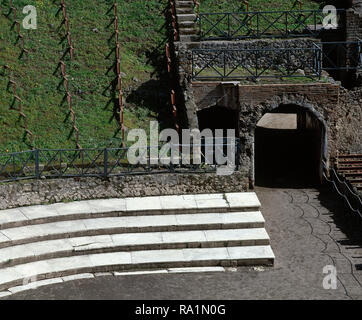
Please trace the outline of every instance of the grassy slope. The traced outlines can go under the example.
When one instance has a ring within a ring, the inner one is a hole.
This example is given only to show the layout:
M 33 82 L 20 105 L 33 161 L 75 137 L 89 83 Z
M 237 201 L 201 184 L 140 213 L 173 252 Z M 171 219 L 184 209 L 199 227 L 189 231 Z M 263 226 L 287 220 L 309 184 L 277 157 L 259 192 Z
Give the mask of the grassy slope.
M 16 42 L 16 32 L 11 30 L 12 14 L 9 19 L 2 14 L 0 18 L 0 66 L 9 65 L 14 71 L 14 77 L 19 85 L 18 94 L 24 101 L 23 108 L 28 120 L 29 129 L 34 133 L 35 146 L 39 148 L 73 148 L 75 144 L 67 102 L 63 100 L 65 90 L 61 83 L 60 71 L 55 69 L 67 46 L 66 40 L 62 42 L 62 37 L 65 33 L 64 25 L 58 30 L 62 20 L 62 14 L 56 15 L 60 1 L 46 0 L 37 0 L 35 4 L 38 10 L 38 30 L 22 30 L 25 35 L 25 47 L 31 51 L 28 59 L 19 59 L 20 47 Z M 81 1 L 67 0 L 67 5 L 76 57 L 72 63 L 67 55 L 65 59 L 70 81 L 70 90 L 73 96 L 73 102 L 80 134 L 81 147 L 93 147 L 109 145 L 112 141 L 114 146 L 119 146 L 119 126 L 113 110 L 116 106 L 113 102 L 117 97 L 111 87 L 107 88 L 115 77 L 113 66 L 115 59 L 113 29 L 113 24 L 107 27 L 112 22 L 113 12 L 107 13 L 114 1 L 99 0 Z M 125 73 L 124 82 L 124 91 L 126 95 L 139 86 L 149 82 L 153 76 L 157 83 L 157 75 L 152 74 L 155 70 L 146 55 L 159 45 L 165 37 L 163 10 L 167 1 L 148 0 L 146 6 L 143 0 L 119 1 L 120 35 L 122 60 L 121 71 Z M 8 109 L 13 100 L 11 91 L 7 89 L 7 77 L 1 67 L 0 92 L 0 153 L 7 149 L 11 151 L 29 149 L 29 139 L 24 139 L 24 129 L 16 111 Z M 141 102 L 135 103 L 131 102 L 126 104 L 125 117 L 125 127 L 147 127 L 148 120 L 158 116 L 156 108 L 150 109 Z M 18 10 L 18 16 L 22 18 L 21 9 L 28 1 L 20 0 L 14 2 Z M 7 1 L 2 1 L 4 15 L 8 12 Z M 163 45 L 158 51 L 163 53 Z
M 66 48 L 66 41 L 61 41 L 65 33 L 64 25 L 59 29 L 62 19 L 61 13 L 57 16 L 60 0 L 36 0 L 32 2 L 38 8 L 38 30 L 22 30 L 25 35 L 25 45 L 31 52 L 28 59 L 18 59 L 20 52 L 19 46 L 16 42 L 16 33 L 12 29 L 12 15 L 8 19 L 4 16 L 8 11 L 8 0 L 0 0 L 3 8 L 0 20 L 0 153 L 7 149 L 17 151 L 30 149 L 29 139 L 24 136 L 23 124 L 16 111 L 8 109 L 13 101 L 11 91 L 7 89 L 8 80 L 1 67 L 7 64 L 13 68 L 15 81 L 19 84 L 18 94 L 24 101 L 23 108 L 28 120 L 28 127 L 34 134 L 36 148 L 75 148 L 75 141 L 67 103 L 63 101 L 65 91 L 61 83 L 60 71 L 56 68 Z M 107 14 L 114 0 L 66 0 L 71 25 L 71 29 L 76 58 L 72 63 L 66 55 L 67 71 L 70 76 L 70 89 L 73 95 L 73 102 L 80 134 L 80 143 L 84 148 L 89 147 L 118 146 L 120 134 L 117 120 L 114 116 L 114 109 L 118 106 L 113 102 L 116 97 L 114 90 L 108 87 L 115 77 L 112 67 L 115 60 L 113 29 L 113 25 L 107 27 L 112 21 L 112 12 Z M 124 79 L 124 94 L 128 96 L 125 111 L 125 124 L 127 128 L 148 127 L 148 120 L 157 118 L 169 119 L 168 89 L 164 82 L 159 80 L 160 66 L 164 65 L 162 58 L 166 31 L 164 27 L 165 19 L 162 13 L 168 0 L 118 0 L 119 6 L 121 51 L 122 57 L 121 69 L 126 75 Z M 201 0 L 201 12 L 233 11 L 240 8 L 240 0 Z M 250 10 L 289 9 L 293 7 L 290 0 L 250 0 Z M 25 0 L 15 0 L 15 4 L 18 9 L 18 17 L 22 17 L 21 9 L 29 2 Z M 310 1 L 305 1 L 304 9 L 316 6 Z

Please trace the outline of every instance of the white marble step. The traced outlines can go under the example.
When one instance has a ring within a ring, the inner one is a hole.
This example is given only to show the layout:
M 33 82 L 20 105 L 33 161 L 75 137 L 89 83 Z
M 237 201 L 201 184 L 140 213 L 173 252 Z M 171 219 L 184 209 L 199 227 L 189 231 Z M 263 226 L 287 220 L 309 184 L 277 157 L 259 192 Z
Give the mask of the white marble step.
M 199 247 L 206 248 L 229 246 L 238 246 L 269 245 L 269 236 L 264 228 L 253 228 L 249 229 L 238 229 L 216 230 L 194 231 L 159 232 L 151 233 L 132 233 L 83 237 L 54 240 L 45 241 L 13 246 L 0 249 L 0 269 L 18 264 L 54 258 L 95 253 L 121 251 L 152 250 L 163 249 L 190 248 L 195 248 Z
M 172 268 L 218 266 L 253 265 L 272 265 L 274 260 L 274 255 L 270 246 L 243 246 L 241 247 L 189 249 L 152 250 L 144 251 L 122 252 L 94 254 L 52 259 L 28 263 L 7 268 L 2 269 L 0 273 L 0 291 L 5 290 L 11 287 L 24 284 L 29 279 L 33 279 L 40 280 L 90 272 L 97 272 L 118 271 L 139 269 Z
M 190 214 L 157 215 L 147 216 L 135 216 L 113 217 L 64 221 L 19 227 L 0 230 L 0 248 L 39 241 L 75 237 L 106 234 L 143 232 L 153 232 L 176 231 L 217 229 L 254 228 L 259 228 L 264 227 L 264 218 L 259 210 L 254 212 L 238 212 Z
M 251 192 L 243 193 L 207 194 L 172 196 L 146 197 L 115 199 L 109 199 L 82 201 L 67 203 L 60 203 L 48 205 L 23 207 L 0 211 L 0 230 L 3 229 L 27 225 L 79 219 L 113 216 L 170 214 L 171 213 L 189 213 L 239 211 L 258 211 L 261 205 L 255 193 Z

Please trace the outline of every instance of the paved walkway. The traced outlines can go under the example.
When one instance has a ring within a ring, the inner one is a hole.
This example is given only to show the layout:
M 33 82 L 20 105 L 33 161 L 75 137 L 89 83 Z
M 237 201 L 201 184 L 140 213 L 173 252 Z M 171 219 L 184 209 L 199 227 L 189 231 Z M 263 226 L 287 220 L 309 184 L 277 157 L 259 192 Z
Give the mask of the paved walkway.
M 326 189 L 275 189 L 257 188 L 257 193 L 262 205 L 262 211 L 267 223 L 267 229 L 276 258 L 274 268 L 240 268 L 223 272 L 212 273 L 164 274 L 154 274 L 131 276 L 104 276 L 61 283 L 16 294 L 3 299 L 362 299 L 362 229 L 339 202 L 335 194 Z M 325 290 L 322 285 L 325 275 L 322 269 L 327 265 L 336 265 L 338 278 L 337 289 Z

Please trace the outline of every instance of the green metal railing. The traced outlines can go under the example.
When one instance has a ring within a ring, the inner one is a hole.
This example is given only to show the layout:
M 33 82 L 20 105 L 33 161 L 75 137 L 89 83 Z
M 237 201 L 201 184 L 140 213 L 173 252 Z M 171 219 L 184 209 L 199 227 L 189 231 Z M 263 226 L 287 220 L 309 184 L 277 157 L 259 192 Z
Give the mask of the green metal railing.
M 214 13 L 200 13 L 198 19 L 200 40 L 223 40 L 242 39 L 265 38 L 309 37 L 318 37 L 321 32 L 325 30 L 323 23 L 325 16 L 322 10 L 293 10 L 289 11 L 257 11 Z M 345 14 L 345 10 L 339 8 L 337 11 L 338 28 L 342 28 Z

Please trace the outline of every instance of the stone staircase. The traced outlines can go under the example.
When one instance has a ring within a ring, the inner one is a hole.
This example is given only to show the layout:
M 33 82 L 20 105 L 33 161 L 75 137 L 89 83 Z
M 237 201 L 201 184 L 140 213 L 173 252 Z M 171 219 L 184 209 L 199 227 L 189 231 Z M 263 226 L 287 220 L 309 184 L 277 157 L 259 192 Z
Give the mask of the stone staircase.
M 228 193 L 222 194 L 170 196 L 83 201 L 70 203 L 61 203 L 43 206 L 24 207 L 0 211 L 0 292 L 0 296 L 15 292 L 30 280 L 48 284 L 61 282 L 70 277 L 86 273 L 140 271 L 169 270 L 173 268 L 210 267 L 233 267 L 243 265 L 273 265 L 274 255 L 269 243 L 269 237 L 264 227 L 264 220 L 260 210 L 260 204 L 255 193 Z
M 184 42 L 199 41 L 199 32 L 197 23 L 197 19 L 196 15 L 194 11 L 194 1 L 185 1 L 175 0 L 176 8 L 176 13 L 178 24 L 180 39 L 180 41 Z

